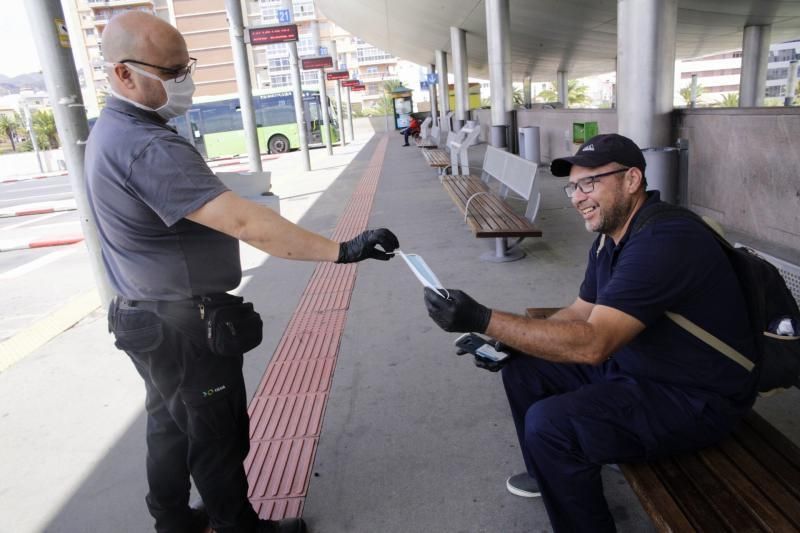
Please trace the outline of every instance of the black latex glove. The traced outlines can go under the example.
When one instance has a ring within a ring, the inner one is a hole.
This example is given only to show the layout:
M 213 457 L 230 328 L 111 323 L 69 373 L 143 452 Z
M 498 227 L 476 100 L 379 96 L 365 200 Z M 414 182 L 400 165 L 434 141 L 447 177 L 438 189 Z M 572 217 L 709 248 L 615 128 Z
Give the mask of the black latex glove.
M 434 291 L 425 287 L 425 302 L 430 317 L 444 330 L 450 332 L 464 332 L 485 333 L 491 317 L 491 309 L 480 304 L 462 291 L 447 289 L 450 298 L 444 299 Z
M 351 240 L 340 243 L 339 254 L 336 263 L 351 263 L 360 261 L 371 258 L 385 261 L 390 259 L 393 255 L 386 252 L 392 252 L 399 247 L 399 242 L 397 238 L 390 230 L 383 228 L 372 230 L 367 230 L 362 233 Z M 381 246 L 383 250 L 376 248 L 377 244 Z
M 501 370 L 510 359 L 510 357 L 499 362 L 490 360 L 473 354 L 473 362 L 476 367 L 487 370 L 491 372 L 497 372 Z M 509 348 L 498 341 L 493 341 L 492 343 L 498 351 L 506 351 L 500 348 L 502 347 Z M 456 354 L 460 356 L 470 353 L 464 349 L 456 348 Z

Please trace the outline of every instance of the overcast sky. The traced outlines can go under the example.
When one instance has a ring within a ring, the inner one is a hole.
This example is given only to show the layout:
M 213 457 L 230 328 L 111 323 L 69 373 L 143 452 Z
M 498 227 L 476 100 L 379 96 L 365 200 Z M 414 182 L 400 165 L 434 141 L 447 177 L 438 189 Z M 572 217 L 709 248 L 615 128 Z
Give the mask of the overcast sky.
M 0 64 L 0 74 L 12 76 L 41 70 L 30 29 L 26 11 L 24 7 L 24 0 L 1 0 L 2 4 L 2 16 L 0 16 Z

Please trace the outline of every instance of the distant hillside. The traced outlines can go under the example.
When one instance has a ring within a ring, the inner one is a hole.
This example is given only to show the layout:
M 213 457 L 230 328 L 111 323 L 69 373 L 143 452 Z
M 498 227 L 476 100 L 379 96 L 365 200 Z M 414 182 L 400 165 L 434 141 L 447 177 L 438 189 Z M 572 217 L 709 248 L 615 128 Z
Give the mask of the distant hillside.
M 23 89 L 45 90 L 45 85 L 43 76 L 40 72 L 23 74 L 12 77 L 6 75 L 0 74 L 0 93 L 9 94 L 17 93 Z

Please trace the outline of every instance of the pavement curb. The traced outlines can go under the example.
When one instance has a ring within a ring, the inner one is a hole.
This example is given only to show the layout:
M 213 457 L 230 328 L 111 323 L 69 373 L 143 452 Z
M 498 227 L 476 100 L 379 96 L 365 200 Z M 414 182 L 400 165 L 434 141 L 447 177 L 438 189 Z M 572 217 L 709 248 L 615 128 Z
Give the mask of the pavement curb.
M 4 252 L 16 250 L 68 245 L 74 244 L 83 241 L 84 239 L 83 235 L 75 235 L 56 238 L 48 238 L 29 241 L 8 242 L 4 243 L 0 242 L 0 252 Z
M 33 209 L 18 211 L 0 211 L 0 218 L 4 218 L 24 216 L 44 214 L 67 211 L 73 211 L 77 210 L 77 206 L 65 206 L 63 207 L 56 207 Z
M 51 177 L 58 177 L 68 175 L 67 170 L 62 172 L 45 174 L 44 175 L 24 176 L 0 179 L 0 184 L 9 183 L 13 183 L 31 180 L 38 179 L 43 179 Z

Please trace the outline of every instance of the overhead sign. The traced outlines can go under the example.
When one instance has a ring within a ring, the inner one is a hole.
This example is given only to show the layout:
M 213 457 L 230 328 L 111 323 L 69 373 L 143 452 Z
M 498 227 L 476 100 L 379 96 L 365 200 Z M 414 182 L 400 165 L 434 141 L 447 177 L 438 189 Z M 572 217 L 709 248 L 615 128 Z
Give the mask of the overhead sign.
M 54 19 L 57 30 L 59 40 L 59 44 L 64 48 L 71 48 L 67 27 L 63 19 Z
M 324 57 L 319 57 L 303 58 L 301 61 L 301 68 L 304 70 L 320 69 L 329 68 L 333 67 L 333 59 L 329 56 Z
M 429 82 L 423 80 L 421 81 L 420 82 L 420 89 L 423 90 L 429 90 L 430 87 Z
M 250 45 L 260 45 L 289 42 L 298 41 L 298 30 L 297 25 L 291 24 L 282 26 L 272 26 L 252 28 L 249 29 Z
M 427 82 L 430 84 L 434 84 L 438 83 L 438 74 L 436 73 L 428 73 L 427 76 Z
M 277 19 L 279 24 L 287 24 L 291 22 L 291 11 L 288 9 L 277 9 L 276 12 Z
M 328 81 L 343 80 L 347 80 L 349 77 L 349 71 L 333 71 L 326 73 L 326 77 Z
M 350 87 L 351 92 L 352 91 L 364 91 L 366 88 L 366 86 L 362 84 L 360 84 Z
M 319 49 L 319 56 L 327 56 L 328 54 L 328 48 L 324 46 L 320 46 Z
M 342 82 L 342 87 L 351 87 L 356 86 L 360 84 L 360 80 L 355 80 L 349 79 Z

